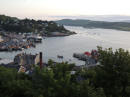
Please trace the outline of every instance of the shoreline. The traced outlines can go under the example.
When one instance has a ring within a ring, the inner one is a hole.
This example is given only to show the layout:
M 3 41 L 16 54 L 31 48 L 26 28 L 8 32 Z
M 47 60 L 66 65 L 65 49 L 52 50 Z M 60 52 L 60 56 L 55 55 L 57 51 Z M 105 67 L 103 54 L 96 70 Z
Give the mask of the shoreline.
M 11 52 L 24 51 L 22 50 L 34 47 L 35 48 L 37 44 L 42 42 L 42 40 L 46 37 L 63 37 L 73 35 L 78 33 L 72 32 L 68 32 L 64 33 L 58 32 L 53 32 L 49 35 L 42 35 L 38 37 L 39 34 L 33 34 L 35 33 L 30 34 L 26 33 L 25 35 L 25 33 L 21 34 L 17 34 L 9 32 L 9 34 L 3 33 L 0 38 L 1 40 L 3 36 L 3 40 L 1 41 L 0 42 L 0 52 Z

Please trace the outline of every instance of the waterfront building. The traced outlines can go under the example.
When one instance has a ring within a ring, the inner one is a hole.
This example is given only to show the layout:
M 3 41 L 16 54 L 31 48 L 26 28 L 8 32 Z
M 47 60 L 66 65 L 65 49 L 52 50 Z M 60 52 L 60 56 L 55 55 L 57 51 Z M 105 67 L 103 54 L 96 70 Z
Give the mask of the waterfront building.
M 20 65 L 38 65 L 36 64 L 40 63 L 40 55 L 38 54 L 34 55 L 30 54 L 23 53 L 16 55 L 14 59 L 14 63 Z

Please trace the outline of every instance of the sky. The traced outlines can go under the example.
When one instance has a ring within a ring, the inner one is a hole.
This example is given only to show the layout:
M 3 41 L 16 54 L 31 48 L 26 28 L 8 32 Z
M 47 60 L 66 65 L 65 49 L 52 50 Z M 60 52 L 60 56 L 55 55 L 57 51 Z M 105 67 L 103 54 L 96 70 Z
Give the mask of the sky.
M 44 16 L 66 16 L 91 15 L 130 15 L 130 0 L 0 0 L 0 14 L 6 14 L 4 15 L 14 16 L 22 18 L 28 17 L 33 18 L 40 18 L 40 19 Z

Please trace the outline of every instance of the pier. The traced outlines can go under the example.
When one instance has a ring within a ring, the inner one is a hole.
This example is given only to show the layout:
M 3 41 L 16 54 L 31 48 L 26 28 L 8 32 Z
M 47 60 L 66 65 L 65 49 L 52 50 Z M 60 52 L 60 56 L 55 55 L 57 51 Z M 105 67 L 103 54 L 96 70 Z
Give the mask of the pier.
M 77 53 L 75 53 L 74 52 L 73 57 L 78 59 L 79 60 L 85 61 L 85 64 L 87 67 L 96 66 L 98 62 L 98 57 L 99 55 L 97 51 L 96 50 L 92 50 L 91 52 Z

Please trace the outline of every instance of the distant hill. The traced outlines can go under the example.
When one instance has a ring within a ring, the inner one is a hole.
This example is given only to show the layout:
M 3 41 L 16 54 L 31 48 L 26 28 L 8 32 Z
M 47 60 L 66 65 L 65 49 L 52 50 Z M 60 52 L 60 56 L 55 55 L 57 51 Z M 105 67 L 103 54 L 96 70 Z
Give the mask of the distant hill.
M 101 21 L 114 22 L 120 22 L 130 20 L 130 16 L 122 15 L 76 15 L 72 16 L 50 16 L 51 19 L 55 20 L 68 19 L 79 19 L 88 20 L 97 21 Z
M 126 22 L 130 23 L 130 20 L 124 20 L 122 21 L 120 22 Z
M 76 20 L 70 19 L 64 19 L 56 21 L 57 23 L 61 25 L 76 26 L 80 26 L 88 28 L 98 28 L 113 29 L 122 30 L 126 31 L 130 31 L 130 23 L 128 22 L 112 22 L 100 21 L 96 21 L 81 19 L 74 19 Z

